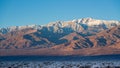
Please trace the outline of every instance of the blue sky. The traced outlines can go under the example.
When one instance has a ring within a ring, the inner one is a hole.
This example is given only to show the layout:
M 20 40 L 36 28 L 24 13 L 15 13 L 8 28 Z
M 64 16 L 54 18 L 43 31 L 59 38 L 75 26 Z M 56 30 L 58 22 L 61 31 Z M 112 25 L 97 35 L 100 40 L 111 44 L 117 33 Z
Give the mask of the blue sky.
M 42 25 L 47 24 L 47 23 L 56 21 L 60 20 L 64 21 L 76 19 L 90 17 L 97 19 L 112 20 L 120 20 L 120 0 L 0 0 L 0 27 L 17 26 L 25 25 L 38 24 Z

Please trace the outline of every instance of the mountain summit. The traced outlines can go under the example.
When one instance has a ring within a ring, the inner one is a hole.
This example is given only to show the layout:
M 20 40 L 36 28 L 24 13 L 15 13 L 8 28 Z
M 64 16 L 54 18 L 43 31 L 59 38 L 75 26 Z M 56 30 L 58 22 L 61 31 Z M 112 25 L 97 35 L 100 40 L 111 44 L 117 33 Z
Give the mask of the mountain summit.
M 41 30 L 45 28 L 49 29 L 51 31 L 56 32 L 63 31 L 63 30 L 68 28 L 70 32 L 71 31 L 74 31 L 81 32 L 85 30 L 89 30 L 89 28 L 96 29 L 94 28 L 99 28 L 100 26 L 100 29 L 106 29 L 111 28 L 115 26 L 120 25 L 120 21 L 116 21 L 112 20 L 110 21 L 102 20 L 98 20 L 91 18 L 84 18 L 80 19 L 76 19 L 71 21 L 61 21 L 53 22 L 43 26 L 39 25 L 32 25 L 20 26 L 16 26 L 4 28 L 0 28 L 0 33 L 4 34 L 12 31 L 20 30 L 28 28 L 33 28 L 34 29 Z
M 81 55 L 94 55 L 113 54 L 118 54 L 120 53 L 119 49 L 120 37 L 120 21 L 114 21 L 98 20 L 90 18 L 81 18 L 83 19 L 78 19 L 70 21 L 61 21 L 53 22 L 43 26 L 39 25 L 33 25 L 21 26 L 17 26 L 5 28 L 0 28 L 0 55 L 37 55 L 35 54 L 42 55 Z M 106 51 L 105 53 L 102 51 Z

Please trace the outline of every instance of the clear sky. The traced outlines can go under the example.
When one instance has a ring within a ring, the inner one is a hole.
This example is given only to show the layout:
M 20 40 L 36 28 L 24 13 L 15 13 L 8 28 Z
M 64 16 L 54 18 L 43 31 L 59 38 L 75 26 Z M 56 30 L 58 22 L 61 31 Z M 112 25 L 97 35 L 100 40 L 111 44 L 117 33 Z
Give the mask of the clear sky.
M 42 25 L 47 24 L 47 23 L 56 21 L 60 20 L 64 21 L 76 19 L 90 17 L 97 19 L 112 20 L 120 20 L 120 0 L 0 0 L 0 27 L 14 26 L 29 25 L 34 24 L 38 24 Z

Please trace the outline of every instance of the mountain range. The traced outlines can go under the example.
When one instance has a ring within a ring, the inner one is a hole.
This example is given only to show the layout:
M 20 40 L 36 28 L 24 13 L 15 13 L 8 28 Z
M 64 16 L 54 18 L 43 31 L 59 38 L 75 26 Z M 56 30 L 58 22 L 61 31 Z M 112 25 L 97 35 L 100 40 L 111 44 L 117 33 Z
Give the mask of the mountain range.
M 84 18 L 80 19 L 76 19 L 71 21 L 62 21 L 52 22 L 46 25 L 34 25 L 20 26 L 16 26 L 4 28 L 0 28 L 0 56 L 17 55 L 97 55 L 116 54 L 120 54 L 120 21 L 110 20 L 99 20 L 91 18 Z

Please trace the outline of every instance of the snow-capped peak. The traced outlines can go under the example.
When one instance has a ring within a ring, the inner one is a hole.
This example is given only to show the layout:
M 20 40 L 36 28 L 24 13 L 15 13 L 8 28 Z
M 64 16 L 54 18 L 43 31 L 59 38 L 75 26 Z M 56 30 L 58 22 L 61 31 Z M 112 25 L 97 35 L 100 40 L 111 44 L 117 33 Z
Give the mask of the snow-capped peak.
M 71 28 L 69 29 L 67 29 L 68 30 L 72 31 L 72 30 L 80 32 L 81 31 L 87 28 L 92 27 L 94 30 L 94 27 L 98 27 L 99 29 L 99 26 L 107 28 L 110 28 L 115 26 L 120 25 L 120 21 L 116 21 L 112 20 L 110 21 L 102 20 L 98 20 L 91 18 L 84 18 L 80 19 L 76 19 L 69 21 L 59 21 L 50 23 L 44 26 L 38 25 L 32 25 L 20 26 L 16 26 L 4 28 L 0 28 L 0 33 L 4 33 L 3 34 L 11 31 L 24 29 L 29 28 L 38 29 L 42 29 L 42 27 L 44 27 L 48 28 L 48 30 L 56 32 L 57 31 L 63 31 L 64 27 L 66 31 L 66 29 L 67 28 Z M 52 30 L 51 28 L 52 26 Z

